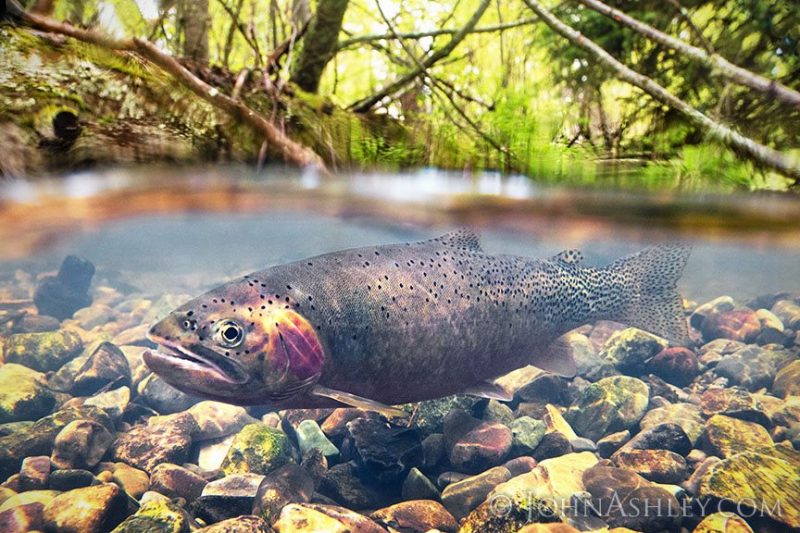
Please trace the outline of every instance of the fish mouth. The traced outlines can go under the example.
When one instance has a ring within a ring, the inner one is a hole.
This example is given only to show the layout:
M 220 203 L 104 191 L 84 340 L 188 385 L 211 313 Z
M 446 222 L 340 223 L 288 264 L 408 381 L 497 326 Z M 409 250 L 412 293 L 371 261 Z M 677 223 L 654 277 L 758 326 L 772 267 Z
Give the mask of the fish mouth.
M 150 340 L 159 344 L 158 350 L 146 350 L 143 355 L 144 360 L 149 368 L 169 381 L 169 377 L 176 377 L 186 375 L 207 381 L 215 381 L 222 380 L 230 384 L 241 385 L 251 380 L 249 374 L 236 362 L 212 350 L 201 345 L 192 345 L 188 347 L 166 339 L 150 334 Z

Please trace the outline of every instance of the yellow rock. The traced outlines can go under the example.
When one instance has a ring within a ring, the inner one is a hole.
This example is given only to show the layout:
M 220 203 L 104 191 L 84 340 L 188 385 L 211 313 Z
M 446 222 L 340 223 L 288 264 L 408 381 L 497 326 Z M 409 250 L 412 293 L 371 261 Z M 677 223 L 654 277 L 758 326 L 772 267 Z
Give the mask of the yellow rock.
M 743 518 L 733 513 L 727 512 L 718 512 L 705 517 L 701 523 L 693 530 L 693 533 L 753 533 L 752 529 Z
M 36 503 L 41 503 L 45 506 L 56 497 L 61 492 L 53 490 L 34 490 L 17 494 L 7 499 L 0 507 L 0 512 L 25 504 Z
M 548 432 L 558 432 L 563 434 L 569 440 L 573 440 L 578 438 L 578 436 L 556 407 L 551 404 L 547 404 L 546 407 L 547 412 L 544 417 L 544 421 L 547 425 Z
M 796 360 L 785 366 L 776 374 L 773 386 L 773 393 L 782 397 L 793 395 L 800 395 L 800 360 Z
M 714 415 L 705 424 L 705 435 L 711 452 L 724 458 L 730 457 L 734 454 L 773 445 L 773 441 L 765 428 L 758 424 L 723 415 Z
M 542 461 L 538 466 L 529 472 L 515 477 L 508 481 L 497 486 L 489 495 L 488 500 L 503 494 L 514 500 L 534 498 L 546 500 L 552 500 L 568 502 L 572 494 L 585 491 L 582 479 L 583 473 L 598 462 L 597 456 L 590 452 L 581 452 L 568 454 Z

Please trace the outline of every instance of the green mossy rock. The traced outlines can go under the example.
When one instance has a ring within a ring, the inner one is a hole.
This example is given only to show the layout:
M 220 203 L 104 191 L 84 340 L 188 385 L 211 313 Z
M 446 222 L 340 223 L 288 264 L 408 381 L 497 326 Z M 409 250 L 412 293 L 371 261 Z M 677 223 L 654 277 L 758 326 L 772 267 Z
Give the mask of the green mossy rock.
M 101 409 L 86 406 L 78 408 L 65 408 L 39 420 L 34 424 L 21 431 L 0 438 L 0 478 L 4 479 L 9 475 L 18 471 L 22 460 L 26 457 L 40 455 L 50 455 L 56 437 L 62 429 L 74 420 L 92 420 L 100 423 L 108 429 L 114 428 L 110 419 Z
M 626 376 L 615 376 L 602 379 L 584 389 L 577 400 L 567 411 L 564 417 L 579 435 L 596 441 L 606 435 L 630 428 L 643 417 L 649 404 L 649 387 L 641 380 Z
M 291 461 L 291 447 L 287 436 L 281 431 L 261 423 L 254 423 L 246 426 L 237 434 L 221 466 L 226 475 L 237 473 L 252 473 L 265 475 L 273 470 Z
M 141 506 L 137 512 L 129 517 L 113 530 L 114 533 L 189 533 L 191 519 L 181 507 L 169 501 L 151 500 Z
M 79 335 L 72 331 L 60 331 L 33 333 L 23 333 L 11 335 L 3 341 L 3 360 L 7 363 L 17 363 L 41 372 L 54 371 L 79 354 L 83 347 L 83 343 Z
M 645 366 L 646 362 L 668 346 L 668 341 L 660 337 L 636 328 L 626 328 L 626 329 L 613 333 L 606 342 L 600 353 L 601 357 L 609 362 L 622 372 L 639 374 Z
M 697 493 L 698 497 L 705 498 L 709 497 L 739 502 L 745 505 L 753 501 L 758 512 L 762 511 L 775 520 L 792 528 L 800 528 L 800 452 L 779 446 L 737 454 L 712 466 L 706 474 L 701 478 Z
M 49 414 L 55 405 L 55 397 L 44 385 L 44 375 L 21 365 L 13 364 L 6 364 L 0 367 L 0 423 L 14 422 L 28 420 L 36 420 Z
M 772 446 L 773 442 L 769 434 L 765 428 L 758 424 L 722 415 L 714 415 L 706 423 L 704 438 L 708 447 L 708 451 L 723 458 L 727 458 L 737 453 Z

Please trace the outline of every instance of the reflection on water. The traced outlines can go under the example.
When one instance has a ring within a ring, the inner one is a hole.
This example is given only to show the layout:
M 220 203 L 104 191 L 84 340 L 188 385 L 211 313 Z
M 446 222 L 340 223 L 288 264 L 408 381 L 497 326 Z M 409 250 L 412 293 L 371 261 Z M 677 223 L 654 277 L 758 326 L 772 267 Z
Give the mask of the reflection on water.
M 690 239 L 696 246 L 683 281 L 688 297 L 701 300 L 723 292 L 744 299 L 765 293 L 797 290 L 800 279 L 800 201 L 788 196 L 699 196 L 640 195 L 542 187 L 521 176 L 504 177 L 494 173 L 467 175 L 429 170 L 403 175 L 367 174 L 330 179 L 278 169 L 258 176 L 236 168 L 224 170 L 177 173 L 156 170 L 146 174 L 117 171 L 78 174 L 57 180 L 34 182 L 5 182 L 0 189 L 0 261 L 6 261 L 7 270 L 20 261 L 37 265 L 37 270 L 53 270 L 64 255 L 74 253 L 91 259 L 101 270 L 114 271 L 133 286 L 190 291 L 208 287 L 230 277 L 267 266 L 343 248 L 426 238 L 465 224 L 480 231 L 486 251 L 544 257 L 571 246 L 583 249 L 591 262 L 600 263 L 636 249 L 653 240 Z

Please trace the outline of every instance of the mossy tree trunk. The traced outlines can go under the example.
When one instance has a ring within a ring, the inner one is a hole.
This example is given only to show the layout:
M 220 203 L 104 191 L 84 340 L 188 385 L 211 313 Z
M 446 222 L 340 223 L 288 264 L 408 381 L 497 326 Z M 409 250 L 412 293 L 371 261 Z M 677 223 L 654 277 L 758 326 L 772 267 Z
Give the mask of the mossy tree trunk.
M 307 92 L 314 93 L 318 91 L 320 80 L 325 67 L 337 51 L 338 39 L 344 15 L 348 5 L 348 0 L 319 0 L 316 12 L 311 24 L 302 41 L 302 47 L 296 62 L 292 65 L 291 81 Z

